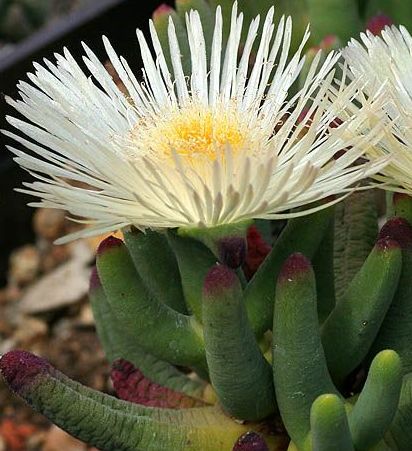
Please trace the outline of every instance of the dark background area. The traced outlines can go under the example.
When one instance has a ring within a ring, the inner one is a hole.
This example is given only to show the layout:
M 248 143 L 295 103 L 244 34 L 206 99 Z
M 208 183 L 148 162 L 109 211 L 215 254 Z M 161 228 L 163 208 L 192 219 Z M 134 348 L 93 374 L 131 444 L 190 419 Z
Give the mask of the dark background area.
M 147 32 L 149 18 L 157 6 L 163 3 L 174 4 L 171 0 L 167 1 L 155 0 L 148 1 L 132 0 L 97 0 L 90 5 L 44 27 L 17 45 L 0 60 L 0 129 L 10 128 L 5 119 L 6 114 L 15 114 L 5 101 L 3 96 L 17 97 L 16 82 L 27 78 L 26 74 L 33 70 L 32 61 L 40 61 L 45 57 L 53 59 L 53 52 L 60 52 L 66 45 L 79 63 L 84 52 L 80 41 L 85 41 L 103 62 L 106 58 L 101 38 L 103 34 L 108 36 L 118 53 L 126 57 L 132 69 L 137 72 L 140 70 L 141 64 L 135 31 L 137 27 Z M 0 286 L 4 286 L 9 254 L 13 249 L 34 239 L 31 221 L 33 210 L 25 204 L 34 198 L 15 192 L 14 188 L 21 186 L 22 180 L 30 180 L 30 176 L 23 171 L 16 165 L 5 147 L 8 139 L 0 133 Z

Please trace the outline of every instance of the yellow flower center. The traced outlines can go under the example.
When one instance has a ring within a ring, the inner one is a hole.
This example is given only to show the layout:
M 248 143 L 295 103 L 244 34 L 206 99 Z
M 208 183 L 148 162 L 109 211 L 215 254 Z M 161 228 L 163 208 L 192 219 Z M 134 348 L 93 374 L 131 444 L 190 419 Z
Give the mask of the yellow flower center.
M 233 107 L 210 109 L 212 108 L 196 105 L 192 105 L 178 109 L 174 109 L 154 117 L 145 117 L 138 122 L 132 131 L 132 147 L 136 147 L 144 152 L 148 152 L 153 156 L 162 160 L 171 160 L 174 151 L 188 163 L 195 165 L 214 160 L 218 157 L 223 157 L 226 146 L 230 147 L 232 154 L 236 154 L 241 151 L 251 152 L 255 150 L 260 129 L 247 122 L 248 114 L 244 115 Z

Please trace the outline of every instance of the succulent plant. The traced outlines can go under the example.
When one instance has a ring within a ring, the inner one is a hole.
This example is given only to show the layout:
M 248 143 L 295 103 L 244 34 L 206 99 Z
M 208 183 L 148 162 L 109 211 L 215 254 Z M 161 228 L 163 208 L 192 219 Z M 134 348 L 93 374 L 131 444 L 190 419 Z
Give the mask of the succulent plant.
M 395 217 L 389 219 L 378 233 L 372 192 L 352 196 L 337 209 L 333 207 L 309 216 L 290 220 L 251 280 L 247 283 L 239 277 L 241 258 L 235 260 L 234 269 L 223 263 L 200 241 L 171 231 L 167 233 L 127 231 L 124 241 L 110 237 L 101 242 L 91 279 L 90 296 L 100 340 L 112 365 L 112 380 L 119 399 L 89 389 L 69 379 L 44 360 L 23 351 L 11 351 L 0 359 L 0 370 L 12 390 L 71 434 L 103 450 L 281 450 L 289 446 L 289 450 L 408 450 L 412 439 L 412 381 L 411 320 L 412 290 L 410 282 L 412 247 L 412 198 L 395 195 Z M 229 231 L 217 241 L 231 254 L 242 255 L 247 243 L 236 238 L 234 247 L 226 245 L 235 236 Z
M 310 211 L 295 211 L 277 238 L 272 240 L 273 221 L 268 218 L 239 220 L 206 227 L 190 226 L 141 231 L 122 221 L 124 241 L 112 236 L 100 243 L 90 283 L 90 299 L 100 340 L 112 368 L 111 375 L 116 397 L 94 391 L 69 379 L 46 361 L 24 351 L 12 351 L 0 358 L 0 371 L 11 390 L 71 434 L 102 450 L 303 451 L 409 451 L 412 441 L 412 198 L 404 194 L 389 195 L 387 221 L 379 230 L 375 190 L 357 191 L 337 205 L 334 199 L 321 197 Z M 192 35 L 190 48 L 183 17 L 192 7 L 198 8 L 205 32 L 205 47 L 210 53 L 212 9 L 204 0 L 177 0 L 176 10 L 163 6 L 153 14 L 157 48 L 168 40 L 167 22 L 172 17 L 184 63 L 177 68 L 180 90 L 185 73 L 190 73 L 189 55 L 197 55 Z M 66 205 L 67 175 L 84 176 L 93 183 L 96 169 L 90 158 L 81 164 L 18 137 L 16 138 L 46 159 L 55 184 L 40 182 L 32 188 L 44 195 L 47 206 Z M 358 6 L 354 1 L 329 2 L 327 28 L 318 22 L 321 3 L 307 0 L 308 11 L 315 15 L 315 30 L 321 39 L 334 22 L 342 19 L 342 40 L 360 26 Z M 111 229 L 109 206 L 98 205 L 98 198 L 111 195 L 124 204 L 127 200 L 100 176 L 98 190 L 88 191 L 86 200 L 100 221 L 98 231 Z M 83 84 L 79 87 L 67 72 L 60 74 L 64 89 L 51 94 L 66 93 L 66 82 L 79 91 L 90 84 L 68 53 L 58 61 L 64 68 L 73 68 Z M 115 91 L 106 73 L 100 73 L 97 58 L 87 48 L 86 64 L 108 92 Z M 165 75 L 167 64 L 177 64 L 170 49 L 159 60 L 158 70 L 146 51 L 146 65 L 155 76 Z M 131 91 L 137 86 L 126 74 L 127 68 L 106 42 L 109 53 Z M 41 172 L 41 162 L 16 150 L 19 162 L 31 171 Z M 10 122 L 42 141 L 46 132 L 11 118 Z M 268 3 L 246 2 L 239 3 L 251 17 Z M 27 101 L 52 103 L 23 84 Z M 99 90 L 91 107 L 107 108 L 107 99 Z M 148 180 L 160 200 L 161 175 Z M 141 198 L 148 219 L 156 209 Z M 328 133 L 334 132 L 336 116 L 329 114 Z M 15 103 L 30 118 L 34 107 Z M 328 49 L 340 42 L 334 39 L 320 44 Z M 77 116 L 66 126 L 76 134 Z M 208 186 L 204 185 L 206 210 L 210 206 Z M 129 100 L 121 97 L 122 110 L 128 112 Z M 223 2 L 222 11 L 230 14 L 231 4 Z M 171 204 L 180 205 L 180 198 L 170 196 Z M 63 151 L 71 152 L 68 144 L 62 138 Z M 58 142 L 58 137 L 49 135 L 47 143 Z M 287 8 L 295 8 L 298 3 L 288 2 Z M 242 197 L 231 196 L 242 206 Z M 70 98 L 64 105 L 73 110 Z M 144 163 L 156 174 L 148 159 Z M 316 67 L 307 68 L 312 77 Z M 251 169 L 245 168 L 246 179 Z

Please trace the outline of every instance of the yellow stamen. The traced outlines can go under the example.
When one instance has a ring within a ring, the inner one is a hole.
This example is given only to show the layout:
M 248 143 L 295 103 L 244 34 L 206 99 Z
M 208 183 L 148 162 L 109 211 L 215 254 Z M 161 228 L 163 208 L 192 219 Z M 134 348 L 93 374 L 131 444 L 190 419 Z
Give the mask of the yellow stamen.
M 235 108 L 215 109 L 197 105 L 191 105 L 183 108 L 172 110 L 155 118 L 143 118 L 137 123 L 132 132 L 132 147 L 149 150 L 151 154 L 157 158 L 167 160 L 171 158 L 174 151 L 187 162 L 191 164 L 207 161 L 214 161 L 219 155 L 223 155 L 225 147 L 229 146 L 233 154 L 246 149 L 253 151 L 257 137 L 256 133 L 259 129 L 250 126 Z

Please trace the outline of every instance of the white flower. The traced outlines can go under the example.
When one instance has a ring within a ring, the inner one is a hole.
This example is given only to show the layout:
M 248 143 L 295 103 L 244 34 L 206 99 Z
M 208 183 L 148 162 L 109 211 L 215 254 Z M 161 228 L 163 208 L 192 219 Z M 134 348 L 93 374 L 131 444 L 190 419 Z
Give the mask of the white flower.
M 391 134 L 387 133 L 379 146 L 392 156 L 391 161 L 379 175 L 375 176 L 377 180 L 386 182 L 385 189 L 408 192 L 412 194 L 412 38 L 408 31 L 402 26 L 398 28 L 393 26 L 382 31 L 381 36 L 374 36 L 369 32 L 360 35 L 362 43 L 353 39 L 342 53 L 348 64 L 354 78 L 362 77 L 365 81 L 364 91 L 367 96 L 372 96 L 385 85 L 388 100 L 383 104 L 386 117 L 386 122 Z M 376 155 L 372 152 L 368 156 L 373 159 Z
M 87 76 L 65 48 L 64 55 L 56 55 L 57 65 L 45 60 L 45 67 L 35 63 L 35 74 L 28 74 L 32 84 L 19 82 L 21 101 L 8 100 L 28 121 L 8 117 L 9 122 L 27 137 L 5 132 L 26 148 L 26 152 L 11 147 L 17 162 L 37 179 L 23 190 L 40 198 L 41 202 L 30 205 L 66 209 L 72 216 L 84 218 L 91 228 L 64 238 L 60 242 L 79 237 L 112 231 L 132 224 L 139 228 L 210 227 L 255 218 L 273 219 L 309 213 L 321 207 L 310 204 L 325 197 L 351 191 L 353 184 L 375 173 L 385 164 L 384 160 L 353 165 L 380 136 L 378 126 L 364 134 L 366 122 L 374 102 L 366 102 L 353 118 L 336 128 L 329 126 L 337 114 L 328 99 L 334 76 L 333 67 L 339 56 L 331 52 L 320 65 L 320 53 L 315 57 L 302 89 L 288 101 L 288 94 L 303 66 L 302 50 L 308 38 L 307 32 L 297 52 L 289 59 L 292 19 L 283 17 L 276 28 L 273 22 L 273 7 L 267 15 L 250 74 L 251 56 L 259 28 L 259 16 L 251 23 L 244 46 L 240 49 L 243 15 L 238 15 L 236 2 L 232 12 L 230 34 L 223 57 L 221 9 L 217 9 L 210 63 L 207 61 L 204 38 L 198 13 L 193 11 L 186 18 L 192 68 L 191 77 L 184 76 L 174 24 L 170 22 L 168 33 L 174 76 L 170 74 L 154 25 L 149 23 L 155 60 L 141 31 L 137 35 L 144 63 L 143 83 L 139 82 L 124 59 L 117 55 L 105 37 L 104 42 L 110 60 L 128 91 L 128 96 L 123 95 L 92 51 L 86 45 L 84 62 L 93 76 Z M 350 103 L 359 86 L 354 83 L 338 91 L 339 105 Z M 349 146 L 350 150 L 336 160 L 335 154 Z M 299 213 L 287 212 L 297 207 L 305 207 Z M 305 111 L 307 120 L 299 121 Z

